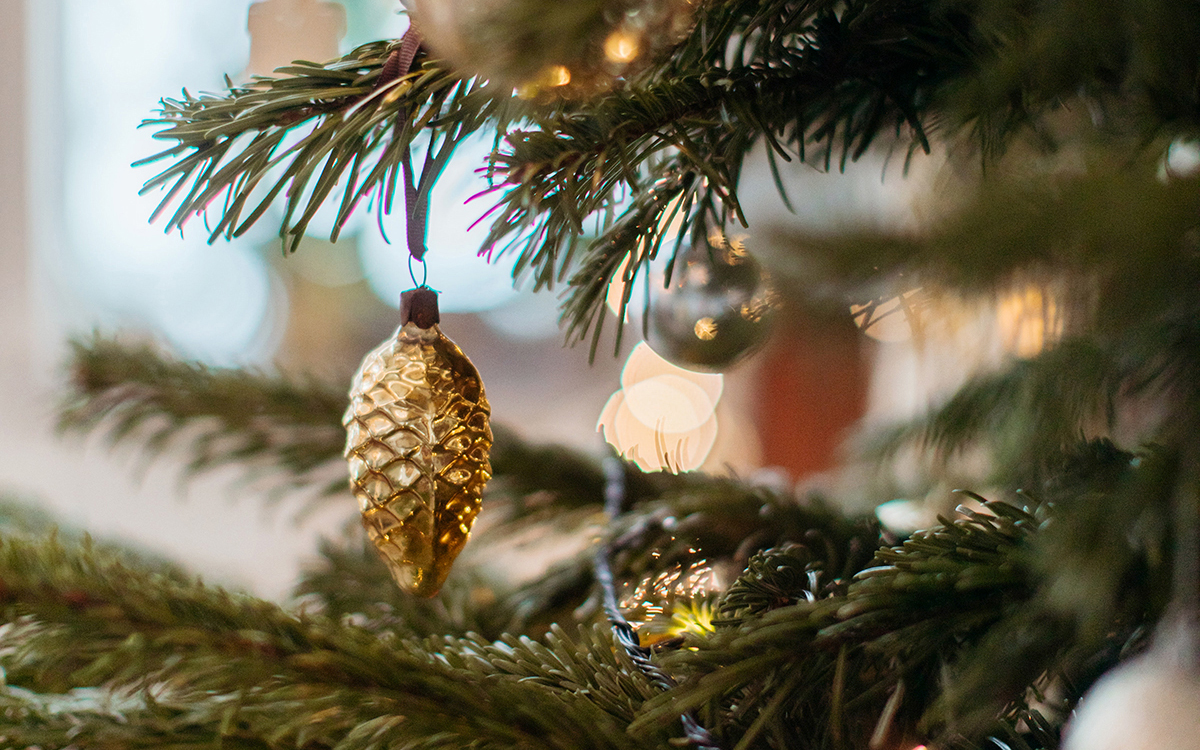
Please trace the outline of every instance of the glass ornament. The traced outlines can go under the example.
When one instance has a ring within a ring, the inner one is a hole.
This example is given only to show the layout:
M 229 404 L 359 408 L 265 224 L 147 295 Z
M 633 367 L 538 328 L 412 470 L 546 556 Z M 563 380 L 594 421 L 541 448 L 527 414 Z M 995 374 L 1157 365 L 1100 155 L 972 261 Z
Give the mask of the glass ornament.
M 439 330 L 436 291 L 422 287 L 402 294 L 402 324 L 395 334 L 366 356 L 352 384 L 349 406 L 342 420 L 348 432 L 345 453 L 349 466 L 351 488 L 359 504 L 365 529 L 400 587 L 415 596 L 432 597 L 441 589 L 455 559 L 465 545 L 480 507 L 483 489 L 492 473 L 488 455 L 493 440 L 489 422 L 490 409 L 478 371 L 460 349 Z
M 684 255 L 685 264 L 669 288 L 656 296 L 651 305 L 648 341 L 653 349 L 669 361 L 681 367 L 709 371 L 723 371 L 731 368 L 759 348 L 767 339 L 777 305 L 776 297 L 759 265 L 748 253 L 742 241 L 715 234 L 702 246 L 695 246 Z

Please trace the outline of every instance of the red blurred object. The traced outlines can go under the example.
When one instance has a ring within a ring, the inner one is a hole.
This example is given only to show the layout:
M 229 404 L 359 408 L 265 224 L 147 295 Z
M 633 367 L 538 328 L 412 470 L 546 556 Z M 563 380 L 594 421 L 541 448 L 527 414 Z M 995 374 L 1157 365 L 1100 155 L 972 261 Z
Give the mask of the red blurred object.
M 754 408 L 762 450 L 763 465 L 785 468 L 795 479 L 834 468 L 838 464 L 842 442 L 865 412 L 869 380 L 868 343 L 848 316 L 822 318 L 810 314 L 780 315 L 779 328 L 761 355 Z

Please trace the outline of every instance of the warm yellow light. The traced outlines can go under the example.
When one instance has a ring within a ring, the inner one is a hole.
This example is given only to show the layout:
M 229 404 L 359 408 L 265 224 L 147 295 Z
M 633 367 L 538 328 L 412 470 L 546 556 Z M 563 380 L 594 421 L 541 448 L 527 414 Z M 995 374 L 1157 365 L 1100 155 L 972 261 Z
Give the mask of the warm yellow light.
M 623 390 L 618 390 L 609 400 L 601 414 L 597 427 L 601 431 L 606 442 L 613 446 L 622 457 L 648 472 L 661 471 L 680 472 L 693 470 L 701 466 L 713 447 L 719 429 L 715 413 L 696 429 L 683 432 L 667 432 L 659 428 L 648 426 L 635 416 L 630 409 Z
M 998 302 L 997 317 L 1002 340 L 1007 350 L 1019 357 L 1031 357 L 1041 352 L 1046 346 L 1059 338 L 1062 334 L 1063 324 L 1062 314 L 1053 295 L 1043 287 L 1032 284 L 1005 296 Z
M 718 324 L 712 317 L 705 317 L 698 320 L 695 324 L 694 329 L 694 333 L 697 338 L 706 341 L 711 341 L 716 337 L 718 330 Z
M 555 65 L 550 68 L 547 75 L 549 86 L 554 87 L 564 86 L 569 84 L 571 80 L 571 75 L 570 71 L 567 67 L 560 65 Z
M 624 30 L 616 30 L 605 39 L 605 56 L 610 62 L 621 63 L 629 63 L 637 57 L 640 51 L 638 40 L 634 34 Z
M 620 606 L 627 610 L 636 606 L 641 608 L 652 616 L 664 613 L 663 603 L 671 599 L 680 601 L 703 600 L 722 588 L 716 573 L 706 560 L 702 558 L 691 563 L 686 570 L 681 563 L 676 563 L 670 568 L 654 575 L 644 577 L 635 588 L 632 594 L 628 595 L 621 601 Z
M 705 635 L 716 632 L 713 623 L 715 613 L 710 599 L 690 602 L 678 602 L 672 614 L 672 621 L 669 631 L 671 635 L 680 636 L 686 633 L 693 633 L 699 635 Z
M 517 90 L 518 97 L 524 99 L 531 99 L 537 97 L 543 89 L 565 86 L 571 82 L 571 74 L 569 69 L 562 65 L 550 65 L 545 68 L 536 76 L 522 85 Z
M 716 404 L 700 386 L 678 375 L 664 374 L 647 379 L 623 389 L 627 405 L 633 416 L 645 426 L 669 433 L 682 433 L 697 429 L 712 416 Z

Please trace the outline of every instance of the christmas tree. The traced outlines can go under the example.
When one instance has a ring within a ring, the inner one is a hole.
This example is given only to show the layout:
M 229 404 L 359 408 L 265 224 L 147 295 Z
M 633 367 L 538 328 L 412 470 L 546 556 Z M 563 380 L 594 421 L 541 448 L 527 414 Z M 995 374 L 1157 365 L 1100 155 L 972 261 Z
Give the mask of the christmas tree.
M 355 211 L 404 212 L 415 269 L 425 255 L 423 228 L 431 186 L 465 137 L 493 135 L 485 253 L 516 256 L 515 272 L 541 289 L 563 289 L 563 330 L 599 357 L 608 299 L 622 320 L 656 260 L 680 278 L 698 264 L 711 286 L 740 273 L 735 301 L 711 314 L 692 311 L 673 357 L 690 366 L 725 367 L 747 353 L 774 319 L 838 315 L 869 330 L 895 309 L 915 335 L 957 306 L 1018 293 L 1039 307 L 1037 342 L 968 381 L 918 419 L 872 430 L 850 470 L 882 475 L 906 463 L 922 469 L 905 493 L 939 492 L 951 470 L 970 479 L 944 513 L 916 530 L 847 511 L 842 500 L 696 472 L 646 471 L 643 462 L 534 444 L 487 420 L 487 399 L 465 356 L 438 331 L 436 302 L 408 297 L 398 338 L 367 359 L 349 401 L 343 385 L 205 367 L 107 337 L 76 342 L 64 425 L 155 446 L 182 435 L 197 471 L 229 463 L 350 503 L 346 479 L 329 484 L 321 470 L 348 457 L 365 526 L 326 546 L 289 607 L 203 585 L 172 564 L 64 533 L 13 509 L 0 542 L 4 747 L 464 748 L 810 748 L 817 749 L 1197 747 L 1200 737 L 1200 455 L 1192 445 L 1200 417 L 1200 172 L 1189 162 L 1200 127 L 1200 8 L 1177 0 L 1035 3 L 950 0 L 575 0 L 412 0 L 413 31 L 325 63 L 298 62 L 221 94 L 165 100 L 157 117 L 159 216 L 172 228 L 200 215 L 214 240 L 238 235 L 282 203 L 284 248 L 293 250 L 321 206 L 337 206 L 334 235 Z M 943 155 L 954 192 L 919 227 L 802 233 L 780 230 L 751 261 L 741 243 L 745 163 L 753 148 L 765 149 L 780 192 L 789 161 L 835 172 L 876 148 L 901 167 L 929 152 Z M 549 529 L 585 541 L 539 576 L 508 584 L 482 568 L 508 538 Z M 451 570 L 482 501 L 490 516 Z M 862 483 L 878 505 L 899 485 Z

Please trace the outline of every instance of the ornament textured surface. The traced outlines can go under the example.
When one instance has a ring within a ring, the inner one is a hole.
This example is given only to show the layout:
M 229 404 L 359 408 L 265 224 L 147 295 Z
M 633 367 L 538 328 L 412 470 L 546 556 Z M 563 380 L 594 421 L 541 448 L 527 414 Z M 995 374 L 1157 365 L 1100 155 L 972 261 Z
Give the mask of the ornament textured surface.
M 417 596 L 432 597 L 441 588 L 455 559 L 465 545 L 480 507 L 484 486 L 492 474 L 488 454 L 492 441 L 489 419 L 490 410 L 481 379 L 471 361 L 434 325 L 425 330 L 410 322 L 365 358 L 350 391 L 350 403 L 343 420 L 347 433 L 346 451 L 352 491 L 359 503 L 364 527 L 402 589 Z

